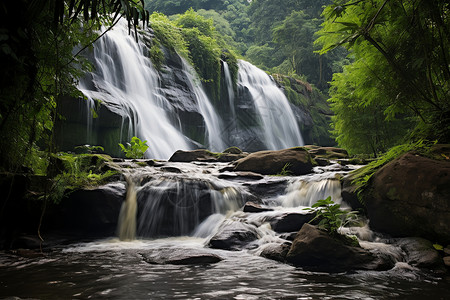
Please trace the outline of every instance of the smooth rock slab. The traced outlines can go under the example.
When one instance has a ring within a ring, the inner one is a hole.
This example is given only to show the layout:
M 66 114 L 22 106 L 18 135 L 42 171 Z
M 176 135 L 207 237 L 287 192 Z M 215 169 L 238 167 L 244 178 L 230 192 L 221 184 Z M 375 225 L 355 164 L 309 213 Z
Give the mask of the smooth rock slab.
M 315 213 L 307 213 L 303 214 L 299 213 L 285 213 L 270 222 L 271 226 L 274 231 L 279 233 L 299 231 L 305 223 L 309 222 L 315 217 Z
M 143 258 L 147 263 L 154 264 L 163 264 L 186 265 L 190 265 L 211 264 L 219 262 L 224 259 L 218 255 L 211 252 L 206 249 L 184 248 L 179 249 L 171 248 L 161 248 L 148 253 L 140 253 Z

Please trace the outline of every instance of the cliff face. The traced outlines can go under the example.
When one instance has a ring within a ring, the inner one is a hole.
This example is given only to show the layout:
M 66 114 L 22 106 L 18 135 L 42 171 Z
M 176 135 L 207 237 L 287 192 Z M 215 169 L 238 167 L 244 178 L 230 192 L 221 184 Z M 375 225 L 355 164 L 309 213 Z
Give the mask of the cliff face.
M 327 102 L 327 97 L 317 89 L 306 82 L 283 75 L 278 74 L 274 74 L 273 77 L 277 83 L 284 91 L 292 106 L 298 120 L 299 120 L 299 124 L 305 144 L 314 144 L 324 146 L 335 146 L 336 144 L 330 133 L 331 128 L 330 125 L 331 117 L 333 114 Z

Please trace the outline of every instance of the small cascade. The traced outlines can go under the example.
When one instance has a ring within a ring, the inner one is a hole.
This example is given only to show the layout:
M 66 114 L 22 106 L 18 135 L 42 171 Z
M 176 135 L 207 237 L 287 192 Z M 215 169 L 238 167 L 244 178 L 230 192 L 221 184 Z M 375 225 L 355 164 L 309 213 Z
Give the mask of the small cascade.
M 179 149 L 191 149 L 188 140 L 181 132 L 177 126 L 178 122 L 175 116 L 171 112 L 171 104 L 159 94 L 158 76 L 147 55 L 147 48 L 141 42 L 137 43 L 132 35 L 129 35 L 126 21 L 122 20 L 117 25 L 94 44 L 93 59 L 95 71 L 84 79 L 80 81 L 79 88 L 88 98 L 100 100 L 111 110 L 131 122 L 132 126 L 128 127 L 131 132 L 147 142 L 149 146 L 149 155 L 153 158 L 167 158 Z
M 229 68 L 228 63 L 224 61 L 222 61 L 224 71 L 225 83 L 226 81 L 228 95 L 229 105 L 231 113 L 231 119 L 235 121 L 236 117 L 235 102 L 234 104 L 235 96 L 233 86 L 233 84 Z
M 135 239 L 136 235 L 136 225 L 137 205 L 136 188 L 131 178 L 128 175 L 126 178 L 127 184 L 127 188 L 126 199 L 123 203 L 119 214 L 118 233 L 119 239 L 122 241 L 130 241 Z
M 270 76 L 260 69 L 245 61 L 238 60 L 239 72 L 239 79 L 238 84 L 248 89 L 253 99 L 254 104 L 261 123 L 262 131 L 263 136 L 260 137 L 267 149 L 282 149 L 291 147 L 304 145 L 304 143 L 295 117 L 288 100 L 282 91 L 276 85 Z
M 234 211 L 240 208 L 245 202 L 245 196 L 237 188 L 231 187 L 218 186 L 207 179 L 179 177 L 162 177 L 149 181 L 139 189 L 138 196 L 139 209 L 140 213 L 138 216 L 138 235 L 143 237 L 176 236 L 191 235 L 196 227 L 212 215 L 224 215 L 229 211 Z
M 280 200 L 282 207 L 292 207 L 307 206 L 309 207 L 318 201 L 318 200 L 325 199 L 330 196 L 332 201 L 339 204 L 342 202 L 341 191 L 341 185 L 339 180 L 333 179 L 325 179 L 318 181 L 306 181 L 303 179 L 297 179 L 288 186 L 286 195 L 282 196 Z
M 188 64 L 185 59 L 181 58 L 183 64 L 183 68 L 190 85 L 191 89 L 195 96 L 197 103 L 198 109 L 204 120 L 206 127 L 206 133 L 208 144 L 204 146 L 210 150 L 219 152 L 223 151 L 226 147 L 223 141 L 222 135 L 223 127 L 222 122 L 208 98 L 201 85 L 200 79 L 196 78 L 196 73 L 193 67 Z

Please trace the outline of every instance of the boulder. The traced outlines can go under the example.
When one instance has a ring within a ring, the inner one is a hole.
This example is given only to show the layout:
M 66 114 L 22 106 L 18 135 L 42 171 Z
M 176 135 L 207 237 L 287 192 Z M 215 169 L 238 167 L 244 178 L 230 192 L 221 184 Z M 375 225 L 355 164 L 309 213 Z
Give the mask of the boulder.
M 270 222 L 272 229 L 276 232 L 282 233 L 286 232 L 290 232 L 299 231 L 305 223 L 309 222 L 314 218 L 315 214 L 313 213 L 307 213 L 303 214 L 299 213 L 286 213 L 280 216 L 279 216 Z
M 170 157 L 169 161 L 174 162 L 190 162 L 197 161 L 208 162 L 212 162 L 217 161 L 217 157 L 214 156 L 213 153 L 205 149 L 196 149 L 198 150 L 186 151 L 182 150 L 178 150 Z
M 425 239 L 421 238 L 414 237 L 412 238 L 403 238 L 396 241 L 396 244 L 400 246 L 406 254 L 406 261 L 409 265 L 420 268 L 434 269 L 438 269 L 443 267 L 443 262 L 441 257 L 438 252 L 434 248 L 431 242 Z
M 364 195 L 365 203 L 372 230 L 390 234 L 396 237 L 418 236 L 442 243 L 450 243 L 450 162 L 446 160 L 435 160 L 417 155 L 411 152 L 405 154 L 385 165 L 372 176 L 369 188 Z
M 69 195 L 67 199 L 63 199 L 58 206 L 54 206 L 48 212 L 44 219 L 43 230 L 58 230 L 62 229 L 68 233 L 77 235 L 80 234 L 86 237 L 106 237 L 115 235 L 117 227 L 118 219 L 122 203 L 125 199 L 126 189 L 124 182 L 116 182 L 90 189 L 84 189 L 75 191 Z
M 306 223 L 298 233 L 286 257 L 288 262 L 303 269 L 322 272 L 340 272 L 358 269 L 367 269 L 367 265 L 374 261 L 374 257 L 367 251 L 361 248 L 347 245 L 343 240 L 331 236 L 327 233 L 319 229 L 312 225 Z
M 250 154 L 246 157 L 238 160 L 235 163 L 235 171 L 249 171 L 267 175 L 275 175 L 281 173 L 283 170 L 288 171 L 293 175 L 302 175 L 310 173 L 315 163 L 312 159 L 307 150 L 301 147 L 296 147 L 287 149 L 270 151 L 272 150 L 255 152 Z
M 247 155 L 242 153 L 237 154 L 233 153 L 215 153 L 205 149 L 198 149 L 196 150 L 187 151 L 181 150 L 177 150 L 171 157 L 168 161 L 175 162 L 191 162 L 195 161 L 202 162 L 230 162 L 235 161 L 242 158 Z
M 256 213 L 267 211 L 273 211 L 273 209 L 265 207 L 262 207 L 260 204 L 249 201 L 250 202 L 246 202 L 243 208 L 243 212 Z
M 258 234 L 256 226 L 243 222 L 235 220 L 225 220 L 220 226 L 216 234 L 207 242 L 207 246 L 212 248 L 228 250 L 235 250 L 235 251 L 244 249 L 247 245 L 254 241 L 258 239 Z
M 230 147 L 226 149 L 222 152 L 224 153 L 235 154 L 241 154 L 243 153 L 242 150 L 237 147 Z
M 282 244 L 278 243 L 268 243 L 261 246 L 261 251 L 260 256 L 266 258 L 281 262 L 285 262 L 286 256 L 291 246 L 291 243 L 287 242 Z
M 159 249 L 145 253 L 140 253 L 143 258 L 147 263 L 154 264 L 163 264 L 186 265 L 190 265 L 211 264 L 219 262 L 223 260 L 223 258 L 214 253 L 210 250 L 201 248 L 183 248 L 179 249 L 171 248 L 159 248 Z
M 348 158 L 348 153 L 345 149 L 334 147 L 320 147 L 312 145 L 310 145 L 305 146 L 305 147 L 312 156 L 315 157 L 323 158 L 328 159 L 341 159 Z

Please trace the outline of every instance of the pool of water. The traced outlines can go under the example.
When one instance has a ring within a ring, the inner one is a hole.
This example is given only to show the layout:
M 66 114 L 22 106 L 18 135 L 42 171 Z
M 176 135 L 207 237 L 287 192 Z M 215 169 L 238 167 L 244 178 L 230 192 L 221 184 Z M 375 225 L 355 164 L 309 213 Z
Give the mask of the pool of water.
M 255 255 L 248 251 L 236 251 L 210 250 L 224 259 L 219 263 L 203 265 L 159 265 L 147 263 L 143 258 L 143 254 L 165 248 L 182 249 L 203 247 L 204 240 L 191 238 L 176 238 L 178 239 L 140 240 L 129 242 L 120 242 L 114 238 L 90 243 L 73 245 L 58 249 L 38 258 L 25 258 L 6 253 L 0 253 L 0 299 L 12 297 L 39 299 L 449 299 L 450 291 L 450 276 L 441 278 L 424 273 L 401 263 L 392 270 L 382 272 L 364 271 L 341 274 L 331 274 L 307 272 L 289 265 L 266 259 Z

